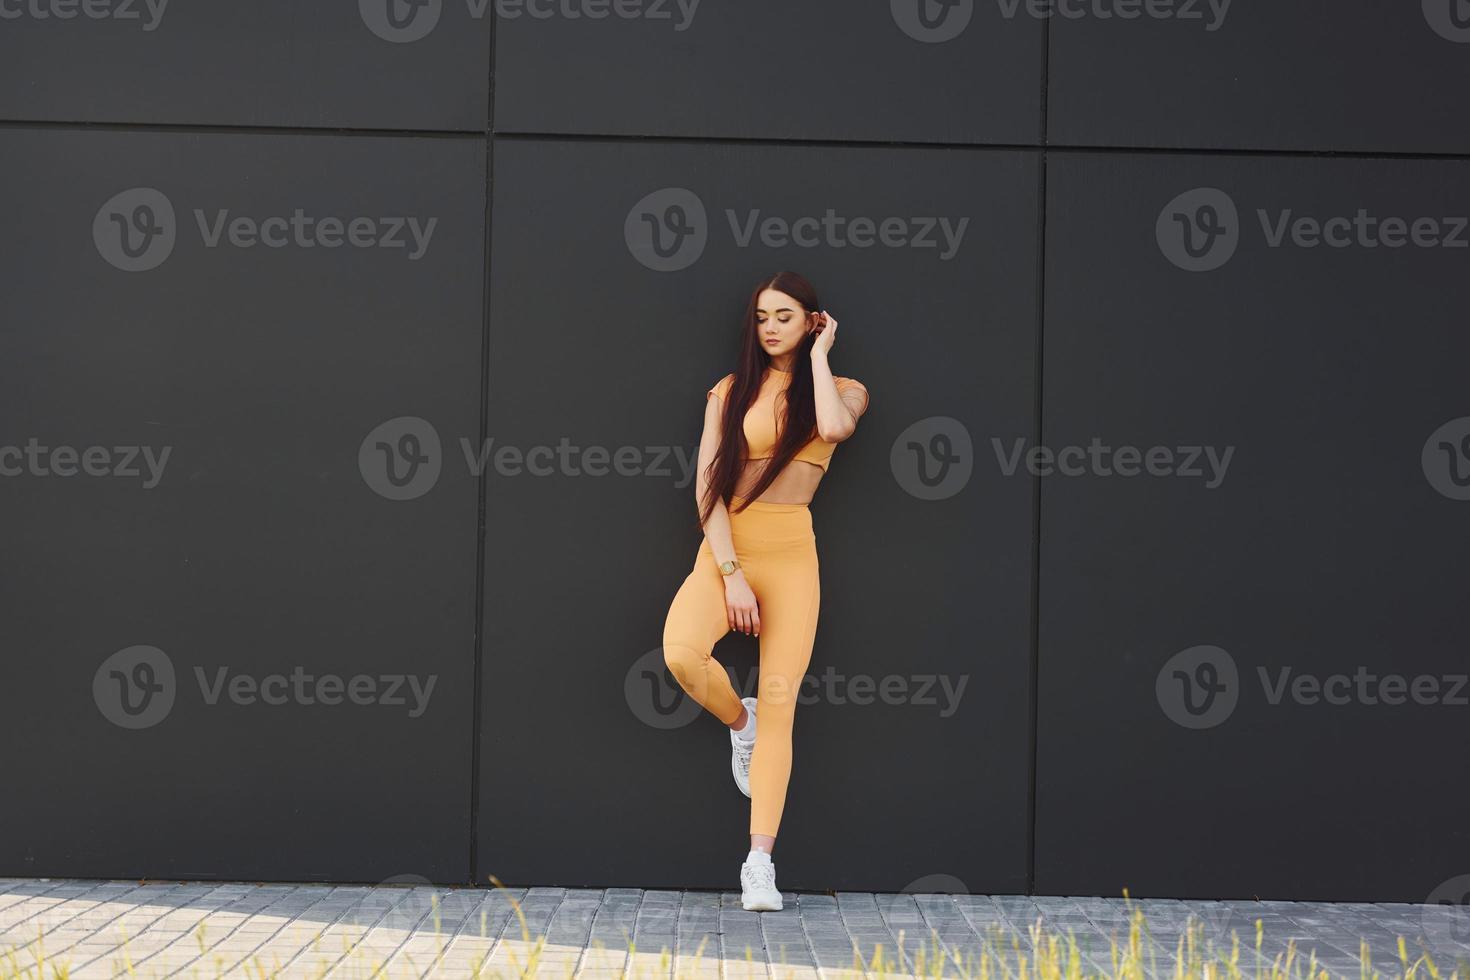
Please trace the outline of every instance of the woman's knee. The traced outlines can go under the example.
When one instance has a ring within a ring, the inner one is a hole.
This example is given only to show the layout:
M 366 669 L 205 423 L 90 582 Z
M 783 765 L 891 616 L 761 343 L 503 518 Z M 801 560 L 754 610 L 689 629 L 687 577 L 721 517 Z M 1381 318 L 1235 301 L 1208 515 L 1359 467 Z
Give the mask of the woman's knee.
M 677 665 L 690 667 L 699 665 L 704 657 L 697 648 L 679 637 L 666 633 L 663 640 L 663 652 L 665 664 L 672 668 Z
M 666 634 L 663 645 L 664 662 L 677 681 L 687 690 L 703 686 L 701 679 L 708 667 L 712 650 L 685 641 L 674 635 Z
M 792 678 L 773 672 L 763 672 L 758 681 L 758 708 L 762 721 L 769 719 L 774 723 L 790 724 L 798 702 L 799 688 L 803 678 Z

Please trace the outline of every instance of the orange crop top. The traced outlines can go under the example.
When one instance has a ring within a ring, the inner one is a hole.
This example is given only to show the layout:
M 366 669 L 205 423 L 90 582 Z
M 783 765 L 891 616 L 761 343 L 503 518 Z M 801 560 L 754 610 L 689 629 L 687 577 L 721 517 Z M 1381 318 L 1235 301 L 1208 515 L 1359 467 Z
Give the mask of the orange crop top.
M 757 398 L 746 414 L 743 425 L 750 460 L 771 458 L 779 432 L 776 414 L 776 395 L 790 384 L 790 373 L 768 367 Z M 816 436 L 800 449 L 794 459 L 818 465 L 826 472 L 837 443 L 827 442 Z M 833 377 L 840 396 L 850 391 L 859 391 L 862 395 L 860 413 L 866 410 L 868 403 L 868 391 L 862 383 L 847 377 Z M 707 398 L 717 396 L 724 402 L 736 376 L 728 374 L 707 391 Z

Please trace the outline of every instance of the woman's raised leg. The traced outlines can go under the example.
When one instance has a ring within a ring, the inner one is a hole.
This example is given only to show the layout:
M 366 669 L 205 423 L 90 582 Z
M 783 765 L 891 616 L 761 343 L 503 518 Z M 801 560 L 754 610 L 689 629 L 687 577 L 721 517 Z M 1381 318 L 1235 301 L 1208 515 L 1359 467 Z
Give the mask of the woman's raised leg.
M 734 723 L 744 709 L 723 665 L 712 656 L 713 647 L 729 630 L 723 578 L 705 542 L 700 549 L 694 566 L 675 595 L 667 615 L 663 633 L 664 659 L 670 671 L 686 693 L 728 726 Z

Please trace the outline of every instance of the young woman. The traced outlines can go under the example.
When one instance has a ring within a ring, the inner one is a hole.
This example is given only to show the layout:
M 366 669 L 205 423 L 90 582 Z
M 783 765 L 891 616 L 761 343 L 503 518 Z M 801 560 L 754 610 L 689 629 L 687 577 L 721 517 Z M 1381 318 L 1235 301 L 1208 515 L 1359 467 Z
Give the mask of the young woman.
M 838 443 L 850 437 L 868 404 L 867 388 L 857 380 L 833 375 L 828 362 L 836 340 L 838 321 L 822 310 L 812 284 L 794 272 L 782 272 L 754 287 L 744 320 L 738 368 L 708 389 L 696 482 L 696 504 L 704 536 L 692 569 L 674 597 L 663 631 L 665 662 L 683 689 L 731 730 L 733 778 L 741 792 L 751 798 L 750 848 L 740 873 L 744 909 L 772 912 L 783 908 L 771 858 L 792 765 L 792 729 L 797 696 L 812 654 L 820 601 L 818 557 L 809 504 Z M 723 666 L 711 656 L 714 644 L 732 629 L 760 638 L 758 697 L 738 697 Z

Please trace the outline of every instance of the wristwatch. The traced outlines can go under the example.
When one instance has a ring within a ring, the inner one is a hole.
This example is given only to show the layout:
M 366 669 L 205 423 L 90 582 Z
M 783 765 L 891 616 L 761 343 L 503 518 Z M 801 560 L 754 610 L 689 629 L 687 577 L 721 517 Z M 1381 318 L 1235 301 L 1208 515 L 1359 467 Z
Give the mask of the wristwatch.
M 728 560 L 719 564 L 719 569 L 722 575 L 728 576 L 741 567 L 738 560 Z

